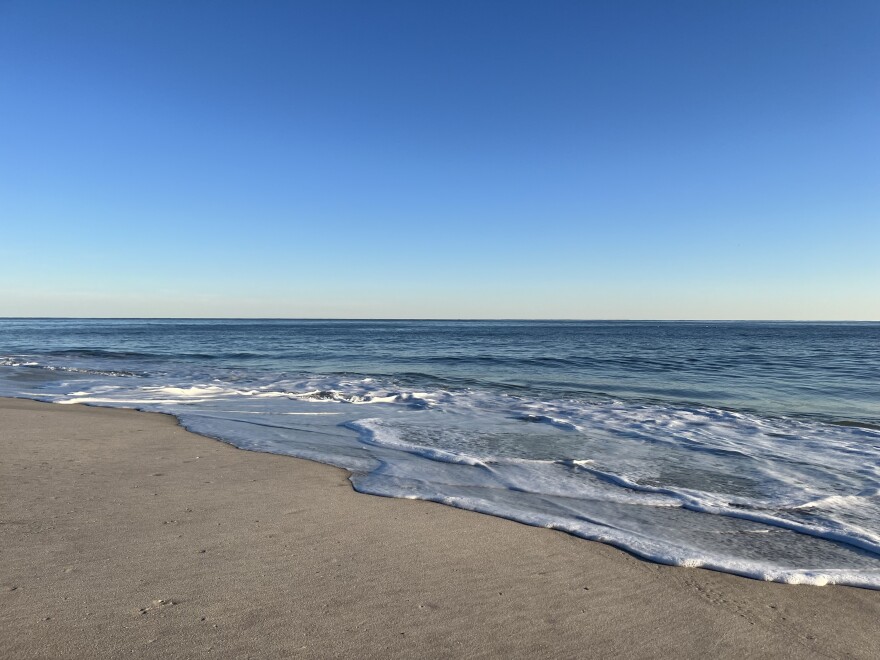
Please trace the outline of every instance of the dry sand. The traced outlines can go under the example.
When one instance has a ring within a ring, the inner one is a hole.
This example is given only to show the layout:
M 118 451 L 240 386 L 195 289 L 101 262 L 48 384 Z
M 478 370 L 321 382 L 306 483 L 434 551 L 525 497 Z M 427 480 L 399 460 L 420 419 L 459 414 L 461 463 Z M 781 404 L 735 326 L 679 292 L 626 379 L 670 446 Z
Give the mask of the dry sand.
M 630 657 L 877 657 L 880 650 L 880 592 L 840 587 L 806 587 L 763 583 L 703 570 L 668 567 L 644 562 L 615 549 L 560 533 L 424 502 L 387 499 L 354 493 L 342 470 L 292 458 L 248 452 L 181 430 L 171 416 L 0 399 L 0 656 L 7 658 L 124 657 Z

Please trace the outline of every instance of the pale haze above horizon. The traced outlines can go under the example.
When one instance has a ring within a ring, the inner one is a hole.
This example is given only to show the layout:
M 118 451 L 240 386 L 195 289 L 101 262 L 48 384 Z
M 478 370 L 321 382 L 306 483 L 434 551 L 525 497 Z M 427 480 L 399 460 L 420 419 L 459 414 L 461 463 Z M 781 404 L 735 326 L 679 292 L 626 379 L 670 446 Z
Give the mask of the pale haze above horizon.
M 855 0 L 506 2 L 36 2 L 12 0 L 0 8 L 0 316 L 880 320 L 880 2 Z

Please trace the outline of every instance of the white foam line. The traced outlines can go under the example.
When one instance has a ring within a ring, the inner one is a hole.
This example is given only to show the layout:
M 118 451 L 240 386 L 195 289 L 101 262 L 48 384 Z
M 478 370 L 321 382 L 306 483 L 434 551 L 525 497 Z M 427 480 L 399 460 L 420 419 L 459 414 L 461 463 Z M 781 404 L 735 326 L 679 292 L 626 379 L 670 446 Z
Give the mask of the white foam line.
M 211 412 L 241 414 L 249 414 L 267 416 L 281 415 L 300 416 L 337 416 L 343 414 L 339 412 L 276 412 L 254 411 L 222 410 L 211 411 Z

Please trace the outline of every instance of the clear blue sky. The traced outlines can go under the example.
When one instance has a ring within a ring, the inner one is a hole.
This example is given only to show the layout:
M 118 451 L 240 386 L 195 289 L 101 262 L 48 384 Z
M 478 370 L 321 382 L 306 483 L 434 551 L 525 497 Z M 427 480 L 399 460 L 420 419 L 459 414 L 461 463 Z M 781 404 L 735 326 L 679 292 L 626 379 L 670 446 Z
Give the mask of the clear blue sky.
M 398 2 L 87 2 L 0 1 L 0 315 L 380 317 L 880 319 L 880 2 L 790 0 Z

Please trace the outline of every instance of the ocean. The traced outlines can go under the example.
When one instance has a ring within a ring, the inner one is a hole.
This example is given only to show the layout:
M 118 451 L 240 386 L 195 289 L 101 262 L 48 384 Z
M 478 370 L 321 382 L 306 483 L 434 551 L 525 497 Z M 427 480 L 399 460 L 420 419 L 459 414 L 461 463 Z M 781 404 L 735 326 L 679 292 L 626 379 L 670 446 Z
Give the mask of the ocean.
M 346 468 L 357 491 L 392 497 L 422 499 L 503 517 L 607 543 L 658 563 L 707 568 L 775 582 L 880 587 L 880 323 L 688 322 L 0 319 L 0 396 L 173 413 L 184 427 L 245 449 L 296 456 Z

